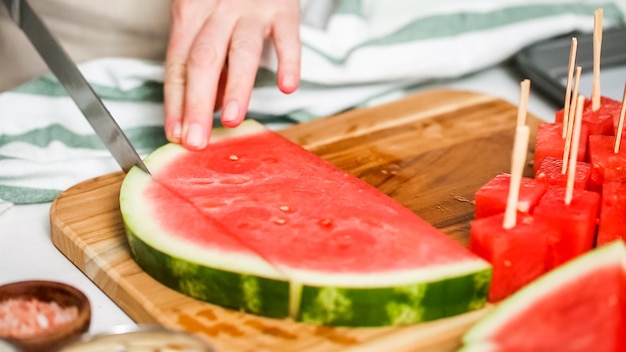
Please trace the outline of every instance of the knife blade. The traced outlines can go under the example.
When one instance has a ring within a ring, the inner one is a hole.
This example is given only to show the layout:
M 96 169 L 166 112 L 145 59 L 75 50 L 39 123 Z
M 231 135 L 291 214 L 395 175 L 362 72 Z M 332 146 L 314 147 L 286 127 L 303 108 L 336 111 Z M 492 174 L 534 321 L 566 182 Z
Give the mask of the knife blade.
M 7 8 L 12 19 L 25 34 L 50 69 L 86 118 L 96 133 L 111 153 L 124 172 L 128 172 L 135 165 L 147 173 L 149 172 L 143 161 L 121 128 L 72 60 L 31 7 L 26 0 L 2 0 Z

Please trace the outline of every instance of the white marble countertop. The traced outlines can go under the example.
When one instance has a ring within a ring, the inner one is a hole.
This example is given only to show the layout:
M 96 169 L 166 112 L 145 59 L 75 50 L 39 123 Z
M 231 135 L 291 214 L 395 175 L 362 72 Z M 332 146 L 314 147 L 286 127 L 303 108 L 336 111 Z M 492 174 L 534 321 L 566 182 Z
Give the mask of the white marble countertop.
M 0 214 L 0 284 L 23 280 L 38 279 L 53 280 L 68 283 L 80 289 L 87 294 L 91 302 L 93 315 L 90 331 L 94 333 L 109 329 L 114 326 L 134 323 L 130 318 L 55 247 L 50 238 L 49 229 L 49 215 L 50 203 L 14 206 Z M 519 98 L 519 83 L 522 78 L 516 72 L 505 66 L 497 66 L 461 79 L 422 86 L 415 90 L 420 91 L 437 88 L 445 88 L 483 92 L 503 99 L 517 105 Z M 552 120 L 556 106 L 539 96 L 531 89 L 528 112 L 544 120 Z

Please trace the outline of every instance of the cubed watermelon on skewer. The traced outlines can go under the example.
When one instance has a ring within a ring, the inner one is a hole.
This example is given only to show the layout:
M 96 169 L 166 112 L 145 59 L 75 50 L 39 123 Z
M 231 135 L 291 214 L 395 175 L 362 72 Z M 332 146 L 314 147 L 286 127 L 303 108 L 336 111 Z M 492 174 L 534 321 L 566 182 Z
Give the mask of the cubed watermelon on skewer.
M 605 96 L 602 96 L 600 100 L 600 108 L 596 111 L 592 110 L 592 99 L 585 99 L 582 115 L 582 123 L 588 131 L 588 135 L 615 135 L 616 125 L 617 127 L 616 121 L 619 120 L 619 115 L 621 107 L 621 102 L 618 101 Z M 563 119 L 563 111 L 561 108 L 555 115 L 555 122 L 562 123 Z
M 591 167 L 591 172 L 589 184 L 589 189 L 598 193 L 602 193 L 604 173 L 607 168 L 620 167 L 626 165 L 626 149 L 622 148 L 615 154 L 614 149 L 615 137 L 609 136 L 594 135 L 589 137 L 589 159 Z
M 517 219 L 516 225 L 509 229 L 503 228 L 504 213 L 492 216 L 474 220 L 470 224 L 470 236 L 469 249 L 491 263 L 493 270 L 493 274 L 488 297 L 489 302 L 497 302 L 509 296 L 544 273 L 546 260 L 547 243 L 548 237 L 553 237 L 558 234 L 550 234 L 556 231 L 528 214 L 520 214 Z
M 574 189 L 570 204 L 565 204 L 566 188 L 551 187 L 546 191 L 534 210 L 534 216 L 558 231 L 552 232 L 548 240 L 548 250 L 546 258 L 546 268 L 550 270 L 588 251 L 594 247 L 600 199 L 600 195 L 596 192 Z
M 557 158 L 563 158 L 566 138 L 563 138 L 563 123 L 543 123 L 538 126 L 535 144 L 534 160 L 533 167 L 535 175 L 539 167 L 544 159 L 549 156 Z M 587 145 L 588 130 L 583 124 L 580 131 L 580 140 L 578 148 L 577 159 L 579 161 L 586 161 Z
M 504 213 L 506 208 L 507 198 L 510 186 L 511 175 L 507 173 L 502 173 L 497 175 L 480 188 L 475 194 L 475 218 L 477 219 Z M 535 179 L 527 177 L 522 177 L 520 187 L 518 204 L 517 208 L 519 213 L 531 213 L 534 207 L 547 188 L 547 184 L 543 183 L 538 183 Z
M 597 237 L 597 247 L 618 239 L 626 240 L 626 165 L 622 167 L 611 168 L 605 169 L 602 199 L 600 210 L 600 216 Z
M 536 172 L 535 179 L 540 183 L 546 183 L 550 187 L 566 187 L 568 180 L 568 173 L 562 173 L 563 169 L 563 160 L 560 158 L 546 157 L 541 164 Z M 590 178 L 591 168 L 590 164 L 582 161 L 577 161 L 575 167 L 574 184 L 574 188 L 584 190 L 588 188 L 588 183 Z

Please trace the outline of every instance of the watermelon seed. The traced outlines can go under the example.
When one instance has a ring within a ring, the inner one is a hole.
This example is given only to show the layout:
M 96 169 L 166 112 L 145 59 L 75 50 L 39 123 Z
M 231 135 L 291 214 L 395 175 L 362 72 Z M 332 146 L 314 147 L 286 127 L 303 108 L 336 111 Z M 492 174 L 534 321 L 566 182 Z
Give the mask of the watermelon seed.
M 230 154 L 229 159 L 235 161 L 239 159 L 237 155 L 231 155 Z
M 290 210 L 289 206 L 285 205 L 283 205 L 279 207 L 280 210 L 284 212 L 286 212 Z
M 286 219 L 282 218 L 278 218 L 274 220 L 275 223 L 281 225 L 286 224 Z
M 506 260 L 504 262 L 504 266 L 509 267 L 513 264 L 509 261 L 507 260 Z

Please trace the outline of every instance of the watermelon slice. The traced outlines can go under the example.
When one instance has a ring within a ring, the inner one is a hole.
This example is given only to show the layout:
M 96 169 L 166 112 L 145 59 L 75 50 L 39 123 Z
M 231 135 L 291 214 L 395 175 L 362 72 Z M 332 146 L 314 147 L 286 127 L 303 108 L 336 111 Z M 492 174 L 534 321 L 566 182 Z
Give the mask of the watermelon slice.
M 507 199 L 509 191 L 511 179 L 511 175 L 506 173 L 502 173 L 497 175 L 480 188 L 475 194 L 475 219 L 487 217 L 503 213 L 505 212 Z M 518 205 L 517 209 L 520 214 L 531 213 L 541 197 L 548 187 L 547 183 L 538 183 L 536 179 L 526 177 L 522 177 L 520 185 Z
M 256 123 L 250 121 L 236 129 L 224 129 L 213 132 L 211 145 L 202 152 L 189 151 L 176 144 L 169 144 L 152 153 L 145 161 L 152 173 L 152 177 L 135 168 L 128 173 L 123 182 L 120 197 L 121 209 L 134 259 L 145 271 L 167 286 L 193 297 L 227 307 L 273 317 L 292 317 L 298 321 L 341 326 L 375 326 L 417 323 L 467 312 L 484 306 L 491 275 L 491 265 L 372 186 L 350 175 L 299 146 Z
M 486 352 L 525 352 L 548 351 L 571 352 L 604 351 L 626 351 L 626 340 L 623 335 L 626 330 L 626 246 L 619 240 L 593 250 L 542 276 L 502 302 L 464 335 L 463 340 L 464 345 L 463 352 L 477 351 Z

